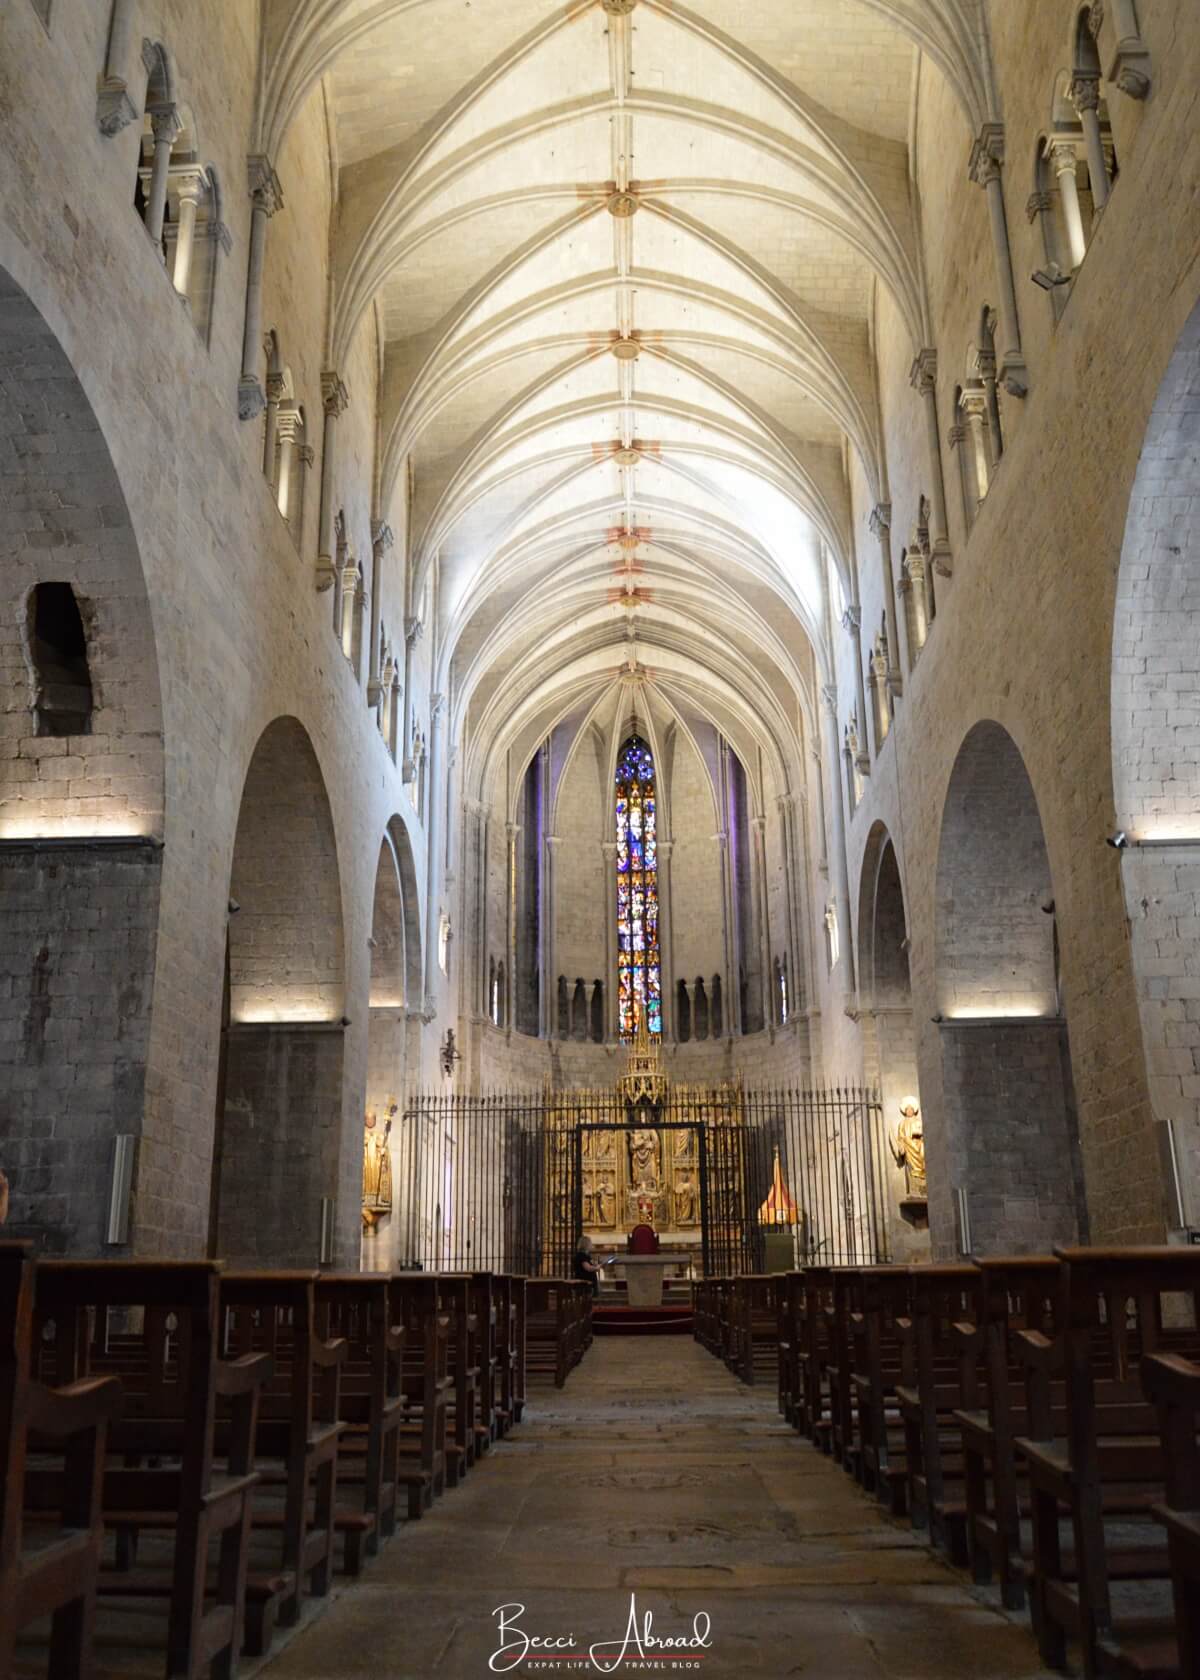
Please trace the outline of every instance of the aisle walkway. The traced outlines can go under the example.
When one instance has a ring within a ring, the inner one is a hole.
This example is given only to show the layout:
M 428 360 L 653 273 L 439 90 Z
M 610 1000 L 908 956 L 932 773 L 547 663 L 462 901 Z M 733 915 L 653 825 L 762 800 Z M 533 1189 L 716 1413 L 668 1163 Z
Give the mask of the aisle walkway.
M 711 1616 L 711 1644 L 700 1661 L 621 1662 L 617 1674 L 658 1673 L 852 1680 L 1028 1680 L 1041 1674 L 1027 1629 L 991 1610 L 900 1525 L 890 1522 L 830 1463 L 781 1424 L 772 1390 L 747 1390 L 690 1340 L 599 1339 L 563 1391 L 537 1389 L 523 1425 L 421 1522 L 404 1528 L 358 1585 L 345 1588 L 326 1612 L 262 1671 L 266 1680 L 486 1680 L 498 1644 L 494 1609 L 523 1602 L 525 1632 L 576 1638 L 585 1662 L 549 1670 L 530 1657 L 512 1673 L 589 1673 L 587 1645 L 624 1638 L 633 1593 L 640 1616 L 651 1610 L 657 1635 L 689 1633 L 698 1612 Z

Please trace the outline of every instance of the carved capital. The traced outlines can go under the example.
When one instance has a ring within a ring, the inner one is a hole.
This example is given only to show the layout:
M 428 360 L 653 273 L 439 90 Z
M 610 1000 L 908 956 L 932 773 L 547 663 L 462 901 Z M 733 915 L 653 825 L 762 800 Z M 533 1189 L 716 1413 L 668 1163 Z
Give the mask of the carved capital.
M 261 210 L 270 218 L 283 206 L 283 197 L 280 183 L 269 158 L 264 154 L 251 154 L 247 160 L 248 188 L 254 210 Z
M 1025 206 L 1027 218 L 1031 224 L 1039 215 L 1049 212 L 1053 203 L 1050 193 L 1039 191 L 1030 195 Z
M 345 385 L 335 370 L 325 370 L 321 372 L 320 380 L 323 410 L 326 416 L 335 418 L 345 411 L 349 403 L 349 395 Z
M 1003 123 L 985 122 L 973 143 L 969 163 L 969 173 L 972 180 L 984 187 L 999 179 L 1000 167 L 1004 160 L 1005 150 L 1005 133 Z
M 394 534 L 391 527 L 385 522 L 373 521 L 371 527 L 371 539 L 374 553 L 378 555 L 391 549 L 394 545 Z
M 1047 146 L 1045 155 L 1057 177 L 1068 173 L 1075 174 L 1078 158 L 1075 142 L 1067 138 L 1060 137 L 1055 139 Z
M 447 696 L 443 693 L 435 693 L 430 696 L 430 715 L 431 723 L 439 718 L 443 713 Z
M 420 619 L 413 617 L 406 617 L 403 625 L 406 647 L 410 650 L 414 649 L 420 639 L 423 632 L 423 625 Z
M 112 138 L 137 118 L 138 112 L 128 92 L 126 81 L 117 77 L 102 79 L 98 92 L 97 107 L 97 122 L 102 135 Z
M 870 529 L 873 534 L 881 537 L 891 528 L 892 507 L 891 503 L 881 501 L 873 507 L 870 517 Z
M 857 635 L 861 627 L 861 609 L 858 603 L 851 603 L 845 607 L 842 617 L 842 625 L 849 633 Z
M 837 689 L 834 683 L 822 684 L 821 693 L 822 700 L 831 714 L 836 717 L 837 707 Z
M 1088 27 L 1093 39 L 1098 39 L 1103 27 L 1105 15 L 1104 0 L 1093 0 L 1088 16 Z
M 1022 352 L 1011 349 L 1004 354 L 1000 364 L 999 378 L 1006 392 L 1016 398 L 1025 398 L 1029 388 L 1027 366 Z
M 910 384 L 923 397 L 936 390 L 937 362 L 937 352 L 935 348 L 927 347 L 919 351 L 912 364 L 910 372 Z
M 151 125 L 155 145 L 166 144 L 173 146 L 182 132 L 184 125 L 175 105 L 171 104 L 152 109 L 148 107 L 148 113 L 151 117 Z
M 985 384 L 995 381 L 997 374 L 997 360 L 994 350 L 979 349 L 974 354 L 974 370 Z
M 261 386 L 256 376 L 250 375 L 239 378 L 238 391 L 238 418 L 243 421 L 251 420 L 261 413 L 267 402 Z
M 1087 111 L 1098 111 L 1100 102 L 1100 80 L 1098 72 L 1075 71 L 1068 89 L 1068 95 L 1077 112 L 1081 115 Z

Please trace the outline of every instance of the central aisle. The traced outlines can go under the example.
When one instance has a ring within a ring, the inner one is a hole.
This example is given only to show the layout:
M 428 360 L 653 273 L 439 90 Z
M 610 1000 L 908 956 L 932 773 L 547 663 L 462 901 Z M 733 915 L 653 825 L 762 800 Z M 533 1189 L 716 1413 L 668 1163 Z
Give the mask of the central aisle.
M 345 1586 L 328 1610 L 262 1671 L 269 1680 L 426 1680 L 485 1680 L 497 1646 L 495 1607 L 525 1604 L 525 1632 L 576 1639 L 585 1661 L 552 1669 L 530 1657 L 508 1673 L 596 1674 L 585 1659 L 591 1641 L 622 1641 L 634 1592 L 640 1617 L 649 1609 L 657 1635 L 688 1634 L 699 1611 L 711 1617 L 711 1644 L 700 1663 L 678 1659 L 640 1665 L 633 1647 L 615 1673 L 806 1676 L 813 1680 L 1029 1680 L 1042 1674 L 1029 1632 L 978 1601 L 905 1527 L 887 1520 L 841 1471 L 782 1425 L 772 1389 L 747 1389 L 689 1339 L 611 1338 L 597 1340 L 562 1392 L 535 1388 L 522 1425 L 418 1523 L 405 1526 L 357 1585 Z

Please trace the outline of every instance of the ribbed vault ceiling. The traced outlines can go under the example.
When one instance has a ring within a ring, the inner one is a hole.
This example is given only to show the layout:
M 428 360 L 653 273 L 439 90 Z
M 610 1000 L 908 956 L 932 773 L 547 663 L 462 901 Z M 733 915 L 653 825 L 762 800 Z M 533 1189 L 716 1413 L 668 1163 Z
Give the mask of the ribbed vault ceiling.
M 383 497 L 409 472 L 416 593 L 437 564 L 438 686 L 449 690 L 474 792 L 563 721 L 588 719 L 611 687 L 649 682 L 680 723 L 693 716 L 760 748 L 784 787 L 799 778 L 799 738 L 825 661 L 822 544 L 848 584 L 851 559 L 845 452 L 858 455 L 872 496 L 887 498 L 868 330 L 874 287 L 889 289 L 915 352 L 927 339 L 906 145 L 919 52 L 939 66 L 963 111 L 962 149 L 989 106 L 972 0 L 525 0 L 280 0 L 269 11 L 261 147 L 274 153 L 305 96 L 324 78 L 340 173 L 330 365 L 340 366 L 365 311 L 375 307 L 384 332 Z

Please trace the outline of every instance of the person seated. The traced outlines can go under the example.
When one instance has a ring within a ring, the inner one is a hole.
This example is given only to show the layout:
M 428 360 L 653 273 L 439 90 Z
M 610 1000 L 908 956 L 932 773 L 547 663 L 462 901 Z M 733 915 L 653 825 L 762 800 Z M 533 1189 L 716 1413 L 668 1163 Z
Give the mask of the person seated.
M 594 1295 L 599 1295 L 599 1277 L 602 1267 L 593 1257 L 593 1242 L 586 1234 L 581 1236 L 577 1245 L 574 1258 L 573 1275 L 577 1278 L 590 1283 Z

